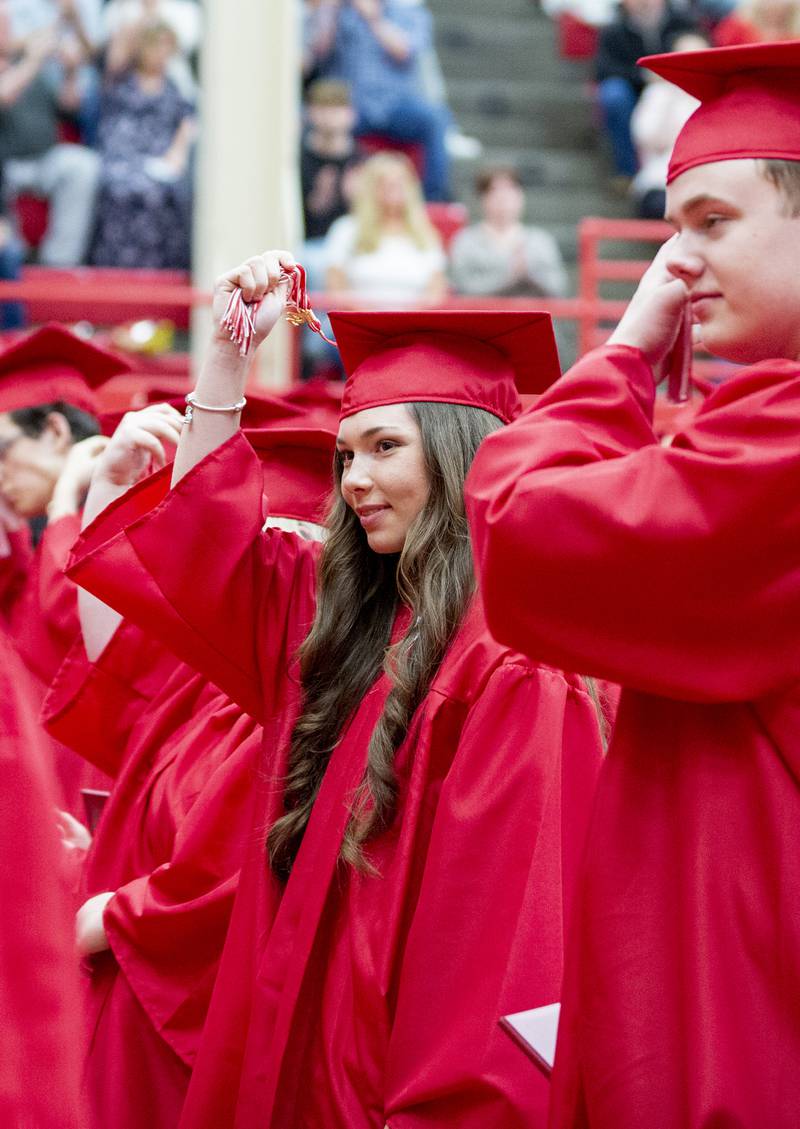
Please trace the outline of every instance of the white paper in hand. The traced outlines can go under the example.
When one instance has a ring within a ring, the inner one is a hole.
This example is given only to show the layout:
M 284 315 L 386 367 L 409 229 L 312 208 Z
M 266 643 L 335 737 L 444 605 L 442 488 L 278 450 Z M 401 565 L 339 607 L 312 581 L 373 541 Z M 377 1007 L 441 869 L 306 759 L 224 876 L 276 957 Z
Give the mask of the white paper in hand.
M 560 1012 L 560 1002 L 503 1017 L 500 1021 L 502 1027 L 534 1061 L 548 1078 L 551 1076 L 554 1061 Z

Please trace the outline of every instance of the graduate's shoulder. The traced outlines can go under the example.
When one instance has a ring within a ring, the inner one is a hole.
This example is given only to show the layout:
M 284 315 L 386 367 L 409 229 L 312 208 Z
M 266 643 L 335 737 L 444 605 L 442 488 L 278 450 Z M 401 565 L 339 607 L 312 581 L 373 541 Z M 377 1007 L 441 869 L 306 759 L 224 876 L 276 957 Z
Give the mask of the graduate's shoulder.
M 717 412 L 749 412 L 771 408 L 783 408 L 786 412 L 800 417 L 800 362 L 777 358 L 765 360 L 753 365 L 739 368 L 732 367 L 730 373 L 707 397 L 698 412 L 698 418 Z
M 468 704 L 474 703 L 486 690 L 492 680 L 502 672 L 520 683 L 539 681 L 563 684 L 577 692 L 583 692 L 584 686 L 580 678 L 545 663 L 539 663 L 494 638 L 488 628 L 480 596 L 476 596 L 452 642 L 430 689 L 446 697 Z

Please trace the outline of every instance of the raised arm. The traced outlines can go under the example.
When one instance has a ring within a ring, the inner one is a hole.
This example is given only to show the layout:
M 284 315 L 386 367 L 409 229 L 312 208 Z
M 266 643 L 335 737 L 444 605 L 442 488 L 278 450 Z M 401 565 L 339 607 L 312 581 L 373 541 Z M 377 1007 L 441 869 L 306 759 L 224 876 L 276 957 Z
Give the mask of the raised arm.
M 248 362 L 224 333 L 216 329 L 209 356 L 195 392 L 193 420 L 183 425 L 170 489 L 167 468 L 134 485 L 123 498 L 117 498 L 84 530 L 73 551 L 68 574 L 78 584 L 153 635 L 227 694 L 257 720 L 273 709 L 274 695 L 284 693 L 285 673 L 313 620 L 317 548 L 294 535 L 264 528 L 265 514 L 262 467 L 252 447 L 239 432 L 238 411 L 227 410 L 241 400 Z M 240 285 L 246 300 L 263 301 L 256 316 L 255 343 L 265 338 L 285 306 L 281 270 L 295 265 L 290 255 L 271 253 L 251 260 L 219 280 L 215 297 L 215 319 L 222 319 L 232 290 Z
M 240 356 L 237 347 L 221 324 L 232 292 L 239 287 L 246 302 L 261 303 L 255 316 L 255 334 L 253 344 L 256 349 L 273 328 L 284 308 L 286 285 L 281 280 L 281 271 L 295 266 L 295 260 L 287 251 L 272 251 L 251 258 L 216 281 L 213 305 L 214 329 L 209 349 L 194 392 L 196 404 L 191 422 L 184 427 L 175 462 L 172 481 L 173 486 L 183 478 L 191 468 L 234 435 L 239 428 L 241 412 L 232 409 L 243 397 L 251 358 Z
M 123 495 L 149 472 L 165 465 L 168 451 L 176 447 L 180 439 L 182 416 L 168 404 L 158 404 L 125 415 L 109 444 L 104 440 L 98 450 L 98 460 L 84 507 L 82 527 L 88 526 L 110 503 Z M 121 621 L 122 616 L 84 589 L 78 589 L 79 616 L 87 657 L 91 663 L 102 653 Z

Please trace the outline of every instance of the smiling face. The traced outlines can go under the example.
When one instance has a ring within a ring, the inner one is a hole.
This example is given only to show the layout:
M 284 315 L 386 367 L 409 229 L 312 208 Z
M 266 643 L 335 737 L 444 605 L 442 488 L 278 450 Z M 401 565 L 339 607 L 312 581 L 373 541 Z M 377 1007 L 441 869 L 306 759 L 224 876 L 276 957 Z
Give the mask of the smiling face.
M 800 289 L 797 285 L 797 261 L 800 244 L 800 217 L 790 216 L 786 198 L 761 173 L 754 159 L 715 162 L 689 169 L 673 181 L 667 188 L 667 217 L 679 231 L 667 262 L 669 271 L 684 281 L 689 291 L 693 319 L 701 328 L 702 344 L 715 355 L 741 363 L 752 363 L 769 358 L 800 359 Z
M 358 516 L 372 551 L 383 554 L 398 553 L 403 549 L 409 528 L 428 500 L 430 485 L 419 427 L 405 404 L 395 404 L 365 409 L 343 420 L 340 425 L 337 448 L 342 464 L 341 491 L 345 502 Z

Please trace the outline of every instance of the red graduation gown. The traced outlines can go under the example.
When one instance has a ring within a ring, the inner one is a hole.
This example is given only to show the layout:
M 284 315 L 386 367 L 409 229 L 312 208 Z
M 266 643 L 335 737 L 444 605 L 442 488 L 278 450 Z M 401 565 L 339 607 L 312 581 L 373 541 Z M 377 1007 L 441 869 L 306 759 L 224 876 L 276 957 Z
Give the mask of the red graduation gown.
M 732 378 L 705 402 L 693 423 L 667 448 L 656 445 L 651 428 L 654 381 L 638 350 L 609 346 L 586 356 L 526 414 L 483 445 L 468 479 L 468 505 L 488 620 L 497 637 L 537 657 L 578 667 L 624 684 L 614 737 L 601 777 L 570 935 L 551 1125 L 600 1129 L 796 1128 L 800 1120 L 800 853 L 797 848 L 800 803 L 800 365 L 781 360 L 762 363 Z M 538 593 L 535 607 L 515 597 L 524 585 Z
M 600 754 L 595 712 L 579 680 L 546 666 L 535 666 L 490 639 L 477 602 L 449 651 L 396 759 L 400 790 L 398 819 L 371 847 L 381 877 L 364 877 L 337 865 L 350 797 L 364 770 L 367 745 L 389 687 L 380 677 L 350 721 L 330 761 L 292 876 L 284 890 L 266 868 L 263 830 L 280 810 L 280 774 L 300 699 L 295 654 L 313 618 L 318 547 L 276 530 L 261 532 L 262 472 L 248 443 L 239 435 L 210 455 L 148 514 L 164 490 L 155 477 L 136 488 L 85 531 L 70 570 L 75 579 L 155 632 L 170 620 L 170 644 L 203 665 L 204 672 L 265 722 L 265 750 L 256 817 L 223 959 L 181 1126 L 199 1129 L 294 1127 L 419 1129 L 432 1124 L 463 1129 L 527 1129 L 544 1123 L 548 1086 L 497 1025 L 502 1014 L 555 1000 L 560 992 L 564 906 Z
M 80 1055 L 76 965 L 73 926 L 59 872 L 61 854 L 56 835 L 51 781 L 46 778 L 44 757 L 36 747 L 41 738 L 25 688 L 27 674 L 4 633 L 0 632 L 0 901 L 2 920 L 0 927 L 0 1124 L 8 1129 L 86 1129 L 79 1102 Z
M 65 576 L 63 570 L 71 548 L 80 531 L 80 515 L 68 515 L 47 526 L 38 545 L 31 551 L 26 530 L 10 535 L 14 551 L 0 570 L 0 606 L 6 628 L 13 639 L 19 654 L 31 675 L 30 687 L 33 694 L 34 710 L 38 711 L 47 689 L 79 630 L 75 587 Z M 82 822 L 86 821 L 81 788 L 109 788 L 108 778 L 64 745 L 48 737 L 40 731 L 39 746 L 48 756 L 55 779 L 57 803 Z
M 86 1081 L 96 1129 L 173 1129 L 177 1125 L 207 1010 L 230 916 L 253 793 L 254 764 L 261 740 L 260 728 L 216 688 L 124 621 L 97 662 L 89 665 L 81 644 L 73 648 L 44 704 L 49 729 L 85 756 L 104 755 L 103 766 L 115 772 L 116 782 L 93 841 L 84 872 L 84 895 L 117 891 L 103 914 L 111 951 L 92 958 L 85 991 L 88 1034 Z

